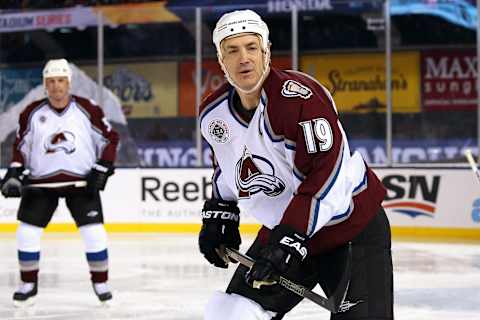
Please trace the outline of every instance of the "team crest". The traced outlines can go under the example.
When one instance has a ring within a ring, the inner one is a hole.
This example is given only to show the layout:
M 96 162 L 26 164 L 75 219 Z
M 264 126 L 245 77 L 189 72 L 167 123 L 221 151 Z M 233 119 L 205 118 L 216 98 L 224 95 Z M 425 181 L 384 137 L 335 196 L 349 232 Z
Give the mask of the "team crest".
M 284 82 L 281 92 L 283 96 L 288 97 L 300 97 L 304 99 L 308 99 L 312 96 L 312 92 L 311 89 L 304 85 L 303 85 L 296 81 L 292 80 L 288 80 Z
M 44 146 L 47 153 L 53 153 L 62 151 L 66 153 L 66 154 L 70 154 L 74 152 L 76 148 L 75 145 L 75 136 L 72 132 L 66 131 L 61 131 L 53 134 L 48 137 L 45 141 Z
M 236 184 L 239 191 L 239 198 L 249 198 L 254 194 L 261 192 L 270 197 L 275 197 L 282 193 L 286 188 L 285 184 L 282 180 L 275 176 L 275 171 L 271 162 L 267 159 L 250 153 L 246 147 L 245 148 L 242 157 L 236 164 L 235 177 Z
M 218 143 L 225 143 L 229 141 L 230 139 L 230 130 L 225 121 L 221 119 L 214 119 L 209 123 L 208 128 L 209 135 Z

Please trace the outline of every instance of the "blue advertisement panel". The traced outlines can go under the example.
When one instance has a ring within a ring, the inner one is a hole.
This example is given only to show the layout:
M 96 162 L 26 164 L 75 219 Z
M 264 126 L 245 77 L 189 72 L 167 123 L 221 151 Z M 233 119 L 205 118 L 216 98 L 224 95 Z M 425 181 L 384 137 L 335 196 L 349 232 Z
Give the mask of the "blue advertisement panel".
M 462 162 L 466 162 L 463 153 L 466 148 L 471 149 L 475 155 L 477 152 L 476 141 L 469 139 L 420 139 L 416 140 L 400 139 L 394 139 L 392 145 L 392 157 L 393 163 L 405 164 L 416 163 L 437 163 L 441 162 L 445 163 Z M 351 150 L 356 150 L 360 152 L 367 163 L 376 165 L 385 164 L 387 161 L 387 157 L 384 140 L 376 139 L 352 139 L 349 141 Z
M 404 15 L 419 14 L 436 16 L 455 24 L 459 25 L 463 27 L 475 30 L 476 29 L 477 11 L 474 0 L 440 0 L 436 1 L 428 0 L 392 0 L 390 8 L 391 15 Z
M 392 154 L 394 163 L 404 164 L 417 163 L 440 163 L 465 162 L 463 152 L 466 148 L 471 149 L 475 155 L 478 150 L 474 145 L 475 141 L 459 139 L 444 139 L 442 140 L 394 140 L 393 145 Z M 195 167 L 197 162 L 196 151 L 196 147 L 192 141 L 170 141 L 172 142 L 156 143 L 142 142 L 138 143 L 138 151 L 141 162 L 144 167 L 174 168 L 180 168 Z M 350 144 L 351 151 L 356 150 L 361 153 L 366 162 L 372 165 L 381 165 L 387 163 L 387 156 L 384 140 L 378 139 L 351 139 Z M 203 148 L 203 162 L 207 167 L 211 166 L 211 152 L 209 147 L 205 145 Z
M 195 145 L 192 141 L 184 140 L 178 140 L 180 141 L 160 142 L 156 143 L 142 142 L 137 141 L 138 153 L 142 167 L 165 168 L 182 168 L 195 167 L 197 163 L 197 153 Z M 211 159 L 211 152 L 209 147 L 206 144 L 203 148 L 203 162 L 205 166 L 210 167 L 212 162 Z

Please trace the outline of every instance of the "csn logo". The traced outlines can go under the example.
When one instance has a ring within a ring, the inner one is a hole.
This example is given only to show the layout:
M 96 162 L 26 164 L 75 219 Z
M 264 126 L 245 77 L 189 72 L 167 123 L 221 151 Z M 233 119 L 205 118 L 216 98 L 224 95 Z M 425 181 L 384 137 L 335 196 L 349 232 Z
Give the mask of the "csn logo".
M 413 218 L 419 216 L 434 217 L 439 189 L 440 183 L 440 176 L 436 175 L 431 176 L 419 175 L 387 175 L 381 180 L 387 189 L 387 195 L 383 204 L 384 208 L 388 209 L 394 212 L 407 215 Z

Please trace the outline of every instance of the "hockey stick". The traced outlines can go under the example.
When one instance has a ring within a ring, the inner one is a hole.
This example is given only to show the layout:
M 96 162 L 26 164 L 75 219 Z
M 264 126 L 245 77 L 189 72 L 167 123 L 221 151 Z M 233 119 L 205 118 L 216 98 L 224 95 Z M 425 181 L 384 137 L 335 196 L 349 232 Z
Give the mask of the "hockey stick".
M 351 267 L 351 245 L 349 244 L 347 261 L 344 273 L 334 293 L 328 299 L 320 295 L 301 285 L 297 284 L 290 280 L 282 276 L 279 275 L 278 284 L 302 297 L 306 298 L 333 313 L 337 313 L 345 297 L 349 286 Z M 255 262 L 251 257 L 245 255 L 234 249 L 229 248 L 225 248 L 226 255 L 239 262 L 246 267 L 251 268 Z
M 478 169 L 476 161 L 474 159 L 471 149 L 465 149 L 464 154 L 468 161 L 472 170 L 475 174 L 479 182 L 480 182 L 480 173 Z
M 25 186 L 23 187 L 32 188 L 51 188 L 70 187 L 74 187 L 78 188 L 80 187 L 84 187 L 88 184 L 87 183 L 86 181 L 73 181 L 69 182 L 61 182 L 41 183 L 33 183 Z

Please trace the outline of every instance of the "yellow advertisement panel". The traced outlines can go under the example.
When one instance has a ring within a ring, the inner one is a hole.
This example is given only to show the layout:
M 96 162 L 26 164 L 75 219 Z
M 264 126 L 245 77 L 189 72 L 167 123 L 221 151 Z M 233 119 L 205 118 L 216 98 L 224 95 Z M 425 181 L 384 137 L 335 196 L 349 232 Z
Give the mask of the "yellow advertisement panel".
M 176 116 L 178 112 L 178 97 L 177 63 L 173 62 L 157 62 L 153 63 L 139 63 L 109 64 L 104 66 L 104 85 L 114 92 L 120 99 L 122 103 L 122 107 L 127 117 L 169 117 Z M 96 66 L 82 66 L 82 69 L 93 79 L 97 79 L 97 70 Z
M 301 65 L 303 71 L 313 76 L 334 93 L 334 98 L 339 112 L 385 112 L 386 108 L 385 73 L 385 54 L 367 53 L 351 54 L 341 54 L 306 56 L 301 57 Z M 401 52 L 392 54 L 392 104 L 393 112 L 420 112 L 420 77 L 419 52 Z

